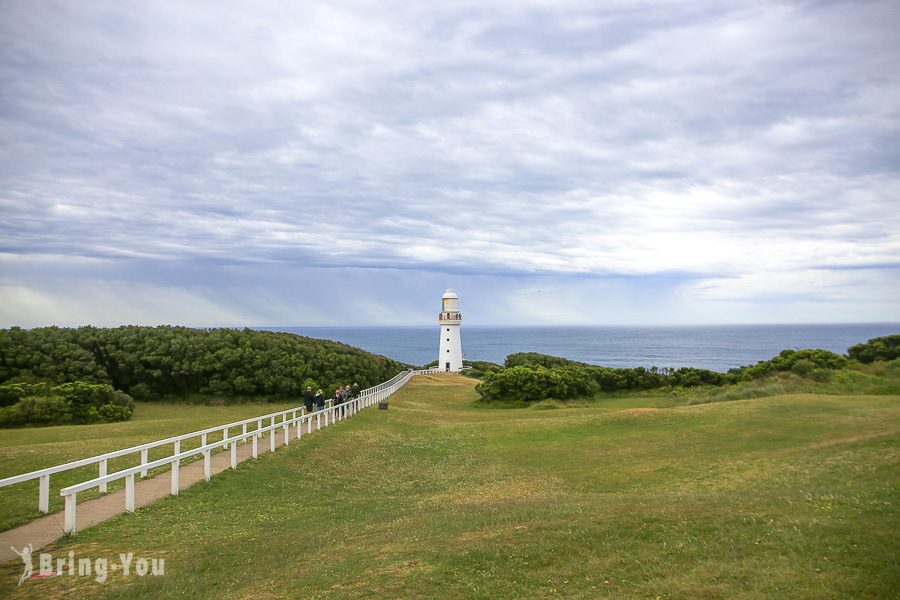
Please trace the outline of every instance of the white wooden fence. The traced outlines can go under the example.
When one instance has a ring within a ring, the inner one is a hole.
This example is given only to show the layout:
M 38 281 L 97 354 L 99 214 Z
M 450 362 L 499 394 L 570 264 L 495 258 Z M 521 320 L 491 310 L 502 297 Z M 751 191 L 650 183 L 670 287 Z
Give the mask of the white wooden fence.
M 65 498 L 65 517 L 64 530 L 68 533 L 76 532 L 76 515 L 77 493 L 96 487 L 100 493 L 106 493 L 110 482 L 125 478 L 125 510 L 132 513 L 135 508 L 135 476 L 145 477 L 150 469 L 171 465 L 171 495 L 177 495 L 179 490 L 179 471 L 181 462 L 185 459 L 202 454 L 204 462 L 204 473 L 207 480 L 211 478 L 211 454 L 214 449 L 230 448 L 232 469 L 237 467 L 237 444 L 252 442 L 252 457 L 257 458 L 259 441 L 266 433 L 270 433 L 270 451 L 276 450 L 276 431 L 282 428 L 285 445 L 289 443 L 291 429 L 296 428 L 295 439 L 301 439 L 305 425 L 307 434 L 354 415 L 361 410 L 384 400 L 406 384 L 413 375 L 439 372 L 438 368 L 416 371 L 412 370 L 401 372 L 392 379 L 360 392 L 358 397 L 336 406 L 328 405 L 323 409 L 307 414 L 304 407 L 293 408 L 155 441 L 7 478 L 0 480 L 0 488 L 39 478 L 38 510 L 49 513 L 50 476 L 68 470 L 94 464 L 98 464 L 98 477 L 61 489 L 59 494 Z M 108 460 L 136 453 L 140 453 L 140 465 L 108 473 Z M 172 444 L 173 454 L 150 462 L 149 449 Z M 181 452 L 181 442 L 195 438 L 201 439 L 199 447 Z M 210 437 L 221 433 L 221 439 L 211 441 Z M 256 428 L 248 431 L 248 425 L 254 423 Z M 239 429 L 240 433 L 232 434 L 233 429 Z

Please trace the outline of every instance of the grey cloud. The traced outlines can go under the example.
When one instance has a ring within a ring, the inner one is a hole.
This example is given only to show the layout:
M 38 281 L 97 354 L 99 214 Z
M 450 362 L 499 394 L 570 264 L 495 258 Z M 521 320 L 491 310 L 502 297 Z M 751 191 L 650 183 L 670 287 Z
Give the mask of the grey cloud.
M 238 5 L 183 6 L 152 3 L 13 5 L 1 27 L 0 190 L 5 216 L 0 242 L 8 252 L 236 263 L 273 261 L 311 266 L 461 270 L 486 273 L 571 271 L 590 275 L 747 270 L 749 262 L 681 264 L 661 254 L 655 264 L 634 264 L 631 245 L 653 235 L 731 234 L 742 243 L 777 234 L 791 240 L 822 236 L 850 261 L 887 262 L 896 254 L 897 133 L 898 45 L 892 34 L 898 11 L 889 3 L 735 3 L 596 4 L 575 2 L 560 6 L 467 3 L 428 8 L 391 4 Z M 712 203 L 692 200 L 696 190 L 726 190 Z M 455 265 L 447 266 L 447 246 L 452 244 Z M 797 267 L 811 266 L 807 256 L 797 258 Z

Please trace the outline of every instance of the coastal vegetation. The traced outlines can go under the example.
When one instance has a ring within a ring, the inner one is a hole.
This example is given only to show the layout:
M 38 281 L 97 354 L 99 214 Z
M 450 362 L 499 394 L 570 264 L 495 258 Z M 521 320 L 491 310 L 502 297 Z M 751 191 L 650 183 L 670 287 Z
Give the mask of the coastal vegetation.
M 364 388 L 389 379 L 408 365 L 337 342 L 314 339 L 293 334 L 245 329 L 198 329 L 168 326 L 152 327 L 127 326 L 115 328 L 80 327 L 76 328 L 45 327 L 27 330 L 18 328 L 0 330 L 0 383 L 46 383 L 52 385 L 76 382 L 107 385 L 138 400 L 176 399 L 205 401 L 212 398 L 228 400 L 264 399 L 279 400 L 298 397 L 307 385 L 329 390 L 356 382 Z
M 691 393 L 687 401 L 693 403 L 764 396 L 813 388 L 843 393 L 863 387 L 875 393 L 900 393 L 900 360 L 894 356 L 896 349 L 900 348 L 900 335 L 874 339 L 852 347 L 846 357 L 823 349 L 785 350 L 773 358 L 723 373 L 689 367 L 675 369 L 654 367 L 618 368 L 599 366 L 532 352 L 516 353 L 508 356 L 503 366 L 487 364 L 470 370 L 483 381 L 476 388 L 483 403 L 501 402 L 511 406 L 545 401 L 595 397 L 599 394 L 639 392 L 653 390 L 666 390 L 675 395 Z
M 50 425 L 70 423 L 80 424 L 89 423 L 122 421 L 131 418 L 135 405 L 131 397 L 107 384 L 93 384 L 81 382 L 71 382 L 53 386 L 46 383 L 32 384 L 12 384 L 0 385 L 0 427 L 8 427 L 28 425 Z
M 888 361 L 900 358 L 900 334 L 886 336 L 872 339 L 865 343 L 855 345 L 848 349 L 848 354 L 850 358 L 863 363 L 871 363 L 877 361 Z
M 41 550 L 57 557 L 116 560 L 120 552 L 165 560 L 165 577 L 141 577 L 110 571 L 107 582 L 67 575 L 17 584 L 23 566 L 19 559 L 0 565 L 0 596 L 39 598 L 301 597 L 306 598 L 889 598 L 898 590 L 898 476 L 896 466 L 900 396 L 794 394 L 707 405 L 659 408 L 668 398 L 642 392 L 614 395 L 567 410 L 513 412 L 477 404 L 474 379 L 451 375 L 418 376 L 391 398 L 389 411 L 370 410 L 225 473 L 168 498 L 90 528 Z M 183 413 L 161 403 L 143 403 L 130 422 L 81 426 L 103 441 L 102 426 L 115 429 L 119 448 L 143 437 L 199 428 L 202 422 L 226 422 L 247 406 L 190 406 Z M 65 427 L 0 431 L 0 446 L 11 463 L 39 460 L 42 454 L 84 453 L 77 436 L 62 444 L 53 440 L 77 428 Z M 215 418 L 181 421 L 208 411 L 217 411 Z M 39 443 L 26 443 L 25 436 L 43 435 Z

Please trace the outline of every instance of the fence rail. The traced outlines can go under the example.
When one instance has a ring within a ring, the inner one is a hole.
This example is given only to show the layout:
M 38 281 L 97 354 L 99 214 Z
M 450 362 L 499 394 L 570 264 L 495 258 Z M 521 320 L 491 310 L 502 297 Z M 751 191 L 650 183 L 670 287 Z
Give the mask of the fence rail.
M 270 451 L 276 450 L 276 433 L 279 428 L 283 430 L 285 445 L 289 443 L 291 427 L 296 429 L 295 440 L 302 437 L 304 424 L 308 433 L 312 433 L 314 419 L 316 430 L 352 416 L 364 409 L 384 400 L 406 384 L 413 375 L 440 372 L 439 368 L 404 371 L 387 381 L 361 391 L 357 397 L 339 405 L 329 405 L 322 409 L 309 413 L 301 406 L 204 429 L 82 459 L 6 478 L 0 480 L 0 488 L 39 478 L 39 511 L 49 513 L 50 475 L 93 464 L 98 464 L 98 477 L 59 490 L 65 501 L 65 531 L 73 534 L 76 530 L 76 513 L 77 493 L 96 487 L 100 493 L 106 493 L 110 482 L 125 478 L 125 510 L 133 513 L 135 504 L 134 494 L 135 476 L 145 477 L 150 469 L 171 465 L 171 495 L 177 495 L 179 490 L 179 467 L 184 459 L 203 454 L 204 460 L 204 474 L 207 481 L 211 476 L 211 456 L 213 449 L 230 448 L 232 469 L 237 467 L 237 445 L 250 440 L 253 446 L 252 457 L 257 458 L 259 441 L 265 433 L 270 433 Z M 140 465 L 111 473 L 107 472 L 109 459 L 140 453 Z M 173 455 L 149 461 L 149 449 L 172 444 Z M 181 442 L 200 437 L 200 447 L 181 451 Z M 210 442 L 209 436 L 221 432 L 223 438 Z M 240 433 L 230 435 L 233 428 L 240 428 Z M 257 427 L 251 431 L 247 426 L 254 423 Z

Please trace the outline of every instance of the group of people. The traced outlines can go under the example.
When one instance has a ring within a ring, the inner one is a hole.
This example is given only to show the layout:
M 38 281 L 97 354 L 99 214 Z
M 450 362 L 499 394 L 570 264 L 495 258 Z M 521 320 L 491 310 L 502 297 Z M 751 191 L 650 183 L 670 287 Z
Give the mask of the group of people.
M 310 385 L 304 391 L 304 403 L 307 413 L 313 412 L 313 410 L 320 410 L 325 407 L 326 397 L 323 393 L 322 389 L 318 389 L 314 394 Z M 351 386 L 337 387 L 332 398 L 332 405 L 337 405 L 359 396 L 359 387 L 356 382 Z

